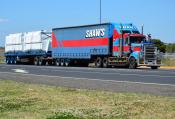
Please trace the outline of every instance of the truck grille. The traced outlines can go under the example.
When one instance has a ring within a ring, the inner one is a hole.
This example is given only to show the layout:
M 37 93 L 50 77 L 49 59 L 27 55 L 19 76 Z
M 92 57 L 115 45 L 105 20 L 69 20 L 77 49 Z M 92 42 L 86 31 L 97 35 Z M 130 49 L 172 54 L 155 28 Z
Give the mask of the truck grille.
M 156 59 L 155 50 L 156 52 L 156 47 L 152 46 L 145 46 L 145 60 L 155 60 Z

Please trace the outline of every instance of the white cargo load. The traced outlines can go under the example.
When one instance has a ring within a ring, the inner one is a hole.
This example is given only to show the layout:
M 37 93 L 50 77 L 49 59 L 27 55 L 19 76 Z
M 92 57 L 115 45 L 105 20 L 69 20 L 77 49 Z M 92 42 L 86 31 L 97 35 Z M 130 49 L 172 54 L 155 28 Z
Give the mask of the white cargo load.
M 11 34 L 7 36 L 6 35 L 6 39 L 5 44 L 8 45 L 12 45 L 21 44 L 22 42 L 22 35 L 24 34 L 20 33 L 16 33 L 18 34 Z
M 22 51 L 22 45 L 6 45 L 5 50 L 5 52 L 15 52 Z
M 6 37 L 5 48 L 5 52 L 15 52 L 19 51 L 23 52 L 32 51 L 38 50 L 47 52 L 51 50 L 51 46 L 50 48 L 51 42 L 51 33 L 50 33 L 43 31 L 37 31 L 35 32 L 20 33 L 16 34 L 10 34 L 10 35 Z
M 36 43 L 43 42 L 41 41 L 49 36 L 46 35 L 42 33 L 44 32 L 41 31 L 38 31 L 34 32 L 29 32 L 24 35 L 24 43 Z

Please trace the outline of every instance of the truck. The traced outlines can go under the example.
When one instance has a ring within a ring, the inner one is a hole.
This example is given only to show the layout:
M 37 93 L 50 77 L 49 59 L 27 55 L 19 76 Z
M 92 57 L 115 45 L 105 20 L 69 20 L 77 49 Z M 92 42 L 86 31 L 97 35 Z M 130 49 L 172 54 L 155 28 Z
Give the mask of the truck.
M 161 61 L 160 57 L 159 52 L 153 43 L 151 43 L 151 39 L 147 40 L 147 37 L 141 33 L 139 31 L 136 26 L 131 23 L 124 23 L 126 24 L 118 23 L 105 23 L 101 24 L 96 24 L 79 26 L 58 28 L 53 28 L 51 35 L 48 36 L 48 49 L 46 50 L 39 48 L 39 52 L 31 48 L 28 50 L 21 50 L 13 49 L 9 48 L 11 50 L 6 50 L 5 55 L 7 64 L 15 64 L 24 58 L 29 58 L 31 62 L 36 65 L 43 65 L 50 64 L 58 66 L 69 66 L 74 65 L 78 63 L 84 65 L 94 64 L 94 66 L 99 68 L 102 67 L 106 68 L 110 67 L 114 67 L 118 66 L 127 67 L 131 69 L 135 69 L 140 66 L 147 66 L 152 68 L 150 69 L 156 69 L 161 66 Z M 35 37 L 33 35 L 33 41 L 35 41 Z M 25 47 L 23 42 L 21 47 Z M 8 43 L 5 48 L 8 49 Z M 8 41 L 8 38 L 5 39 Z

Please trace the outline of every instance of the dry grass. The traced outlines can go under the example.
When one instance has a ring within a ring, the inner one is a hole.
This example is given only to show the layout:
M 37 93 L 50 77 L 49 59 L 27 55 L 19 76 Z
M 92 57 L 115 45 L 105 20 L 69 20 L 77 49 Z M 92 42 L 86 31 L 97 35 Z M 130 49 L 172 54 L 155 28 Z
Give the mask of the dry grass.
M 165 66 L 175 66 L 175 59 L 173 58 L 163 58 L 162 60 L 162 64 Z
M 161 97 L 148 95 L 136 94 L 120 93 L 116 93 L 100 91 L 95 91 L 75 89 L 64 88 L 54 87 L 42 85 L 33 85 L 29 84 L 17 83 L 10 81 L 0 81 L 0 118 L 5 119 L 46 119 L 44 118 L 53 119 L 112 119 L 173 119 L 175 116 L 175 97 Z
M 0 59 L 0 64 L 3 63 L 4 63 L 5 58 L 6 57 L 2 56 L 1 55 L 4 54 L 5 50 L 4 52 L 4 49 L 0 48 Z

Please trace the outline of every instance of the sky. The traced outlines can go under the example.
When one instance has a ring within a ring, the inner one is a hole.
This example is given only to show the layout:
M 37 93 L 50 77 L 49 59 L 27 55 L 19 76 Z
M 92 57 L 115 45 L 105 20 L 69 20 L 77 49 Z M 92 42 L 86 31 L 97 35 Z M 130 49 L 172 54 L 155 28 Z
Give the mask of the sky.
M 99 0 L 0 0 L 0 46 L 4 46 L 4 40 L 6 35 L 13 33 L 34 31 L 41 30 L 46 30 L 50 31 L 54 28 L 70 26 L 93 24 L 99 23 Z M 132 23 L 136 25 L 140 30 L 143 23 L 144 25 L 144 33 L 146 34 L 151 33 L 153 38 L 157 38 L 162 40 L 163 42 L 170 43 L 175 43 L 175 0 L 102 0 L 102 22 L 128 23 Z

